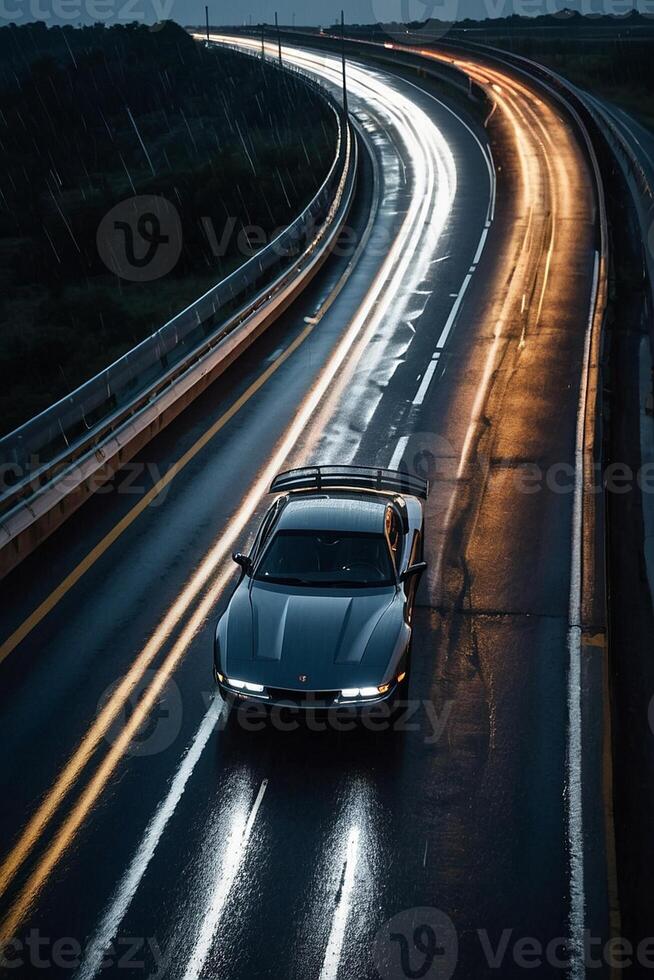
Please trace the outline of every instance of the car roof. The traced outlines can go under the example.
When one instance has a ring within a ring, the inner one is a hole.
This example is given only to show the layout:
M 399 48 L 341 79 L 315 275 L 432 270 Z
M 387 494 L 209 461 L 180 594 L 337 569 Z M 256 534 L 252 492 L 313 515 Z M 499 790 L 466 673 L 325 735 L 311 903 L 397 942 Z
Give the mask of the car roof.
M 385 529 L 385 512 L 390 502 L 389 498 L 381 495 L 358 493 L 291 493 L 279 519 L 278 530 L 289 530 L 340 531 L 383 534 Z

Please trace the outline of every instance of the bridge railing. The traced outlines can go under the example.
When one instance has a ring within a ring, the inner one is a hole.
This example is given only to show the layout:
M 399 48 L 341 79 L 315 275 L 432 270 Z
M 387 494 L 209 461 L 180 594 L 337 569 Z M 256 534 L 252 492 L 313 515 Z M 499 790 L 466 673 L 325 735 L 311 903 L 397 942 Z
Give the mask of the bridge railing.
M 292 72 L 326 101 L 335 117 L 337 140 L 329 171 L 317 193 L 298 217 L 265 247 L 123 356 L 65 397 L 0 440 L 0 467 L 3 475 L 0 490 L 0 516 L 43 489 L 63 469 L 95 447 L 145 405 L 149 403 L 197 360 L 235 331 L 270 299 L 269 290 L 278 290 L 296 274 L 322 244 L 325 230 L 335 216 L 335 208 L 354 160 L 352 131 L 345 126 L 341 107 L 329 93 L 303 72 L 266 61 L 266 70 Z

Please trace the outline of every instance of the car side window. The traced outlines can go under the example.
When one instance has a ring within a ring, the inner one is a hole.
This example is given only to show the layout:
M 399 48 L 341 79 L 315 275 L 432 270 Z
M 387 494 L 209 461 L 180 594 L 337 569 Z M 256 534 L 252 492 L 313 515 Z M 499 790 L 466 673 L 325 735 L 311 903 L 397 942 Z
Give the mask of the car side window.
M 389 506 L 386 511 L 386 535 L 388 539 L 391 550 L 396 571 L 399 570 L 399 563 L 402 550 L 402 532 L 400 519 L 394 507 Z
M 279 511 L 280 501 L 277 499 L 265 516 L 258 533 L 253 550 L 253 556 L 257 555 L 261 552 L 269 537 Z

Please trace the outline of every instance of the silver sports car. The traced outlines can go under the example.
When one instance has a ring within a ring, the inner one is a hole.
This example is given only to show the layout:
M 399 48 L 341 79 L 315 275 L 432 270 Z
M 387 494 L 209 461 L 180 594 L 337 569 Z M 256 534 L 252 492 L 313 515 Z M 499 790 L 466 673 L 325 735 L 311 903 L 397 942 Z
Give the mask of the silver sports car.
M 251 553 L 232 556 L 243 572 L 215 633 L 214 676 L 223 696 L 233 702 L 334 710 L 348 706 L 363 709 L 404 697 L 408 688 L 413 608 L 420 574 L 427 567 L 423 559 L 423 501 L 427 498 L 428 483 L 420 478 L 396 471 L 358 467 L 321 466 L 285 471 L 274 480 L 269 491 L 277 495 L 260 525 Z

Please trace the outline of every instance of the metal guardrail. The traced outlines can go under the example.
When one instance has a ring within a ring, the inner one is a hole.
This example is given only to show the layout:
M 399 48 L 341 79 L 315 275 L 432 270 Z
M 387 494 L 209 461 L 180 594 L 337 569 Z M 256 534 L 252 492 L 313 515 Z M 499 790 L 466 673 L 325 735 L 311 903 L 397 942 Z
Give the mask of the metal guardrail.
M 614 142 L 615 147 L 619 149 L 627 161 L 642 197 L 647 199 L 650 209 L 654 201 L 654 190 L 650 178 L 642 164 L 641 160 L 634 150 L 632 146 L 613 119 L 610 113 L 602 108 L 593 100 L 592 106 L 596 115 L 602 119 Z
M 654 310 L 654 254 L 649 246 L 648 239 L 654 218 L 654 168 L 644 166 L 643 161 L 616 121 L 609 109 L 604 107 L 592 94 L 579 90 L 581 97 L 585 97 L 589 103 L 589 107 L 603 127 L 606 140 L 610 143 L 614 156 L 622 166 L 627 182 L 630 186 L 638 220 L 641 226 L 643 250 L 644 275 L 648 281 L 648 294 L 650 302 L 650 310 Z M 654 340 L 654 323 L 650 316 L 650 334 Z
M 89 451 L 173 383 L 190 365 L 223 340 L 270 298 L 266 288 L 278 288 L 298 271 L 317 245 L 322 225 L 327 222 L 346 168 L 351 162 L 352 134 L 344 129 L 341 105 L 322 87 L 303 72 L 267 60 L 266 70 L 284 71 L 299 77 L 328 103 L 337 123 L 337 144 L 330 170 L 314 198 L 296 219 L 269 244 L 154 333 L 93 378 L 8 435 L 0 439 L 0 461 L 4 486 L 0 496 L 0 513 L 4 513 L 41 491 L 61 470 Z

